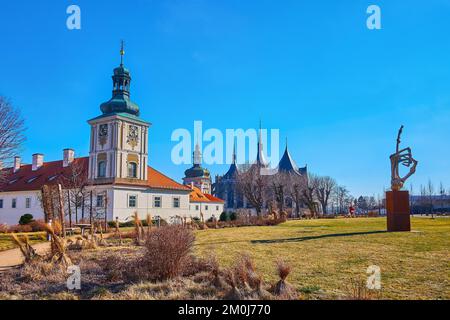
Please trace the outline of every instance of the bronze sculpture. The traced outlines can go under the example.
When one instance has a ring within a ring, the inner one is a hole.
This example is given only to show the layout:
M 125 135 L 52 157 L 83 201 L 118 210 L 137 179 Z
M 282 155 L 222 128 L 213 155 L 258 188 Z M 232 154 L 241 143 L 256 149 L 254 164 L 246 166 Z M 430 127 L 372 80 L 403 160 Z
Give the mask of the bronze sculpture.
M 396 153 L 390 155 L 391 167 L 391 187 L 393 191 L 397 191 L 401 190 L 405 182 L 409 177 L 415 173 L 418 162 L 412 156 L 411 148 L 409 147 L 400 150 L 400 139 L 404 126 L 402 125 L 399 130 L 397 138 Z M 400 176 L 399 167 L 400 164 L 410 168 L 409 172 L 403 177 Z

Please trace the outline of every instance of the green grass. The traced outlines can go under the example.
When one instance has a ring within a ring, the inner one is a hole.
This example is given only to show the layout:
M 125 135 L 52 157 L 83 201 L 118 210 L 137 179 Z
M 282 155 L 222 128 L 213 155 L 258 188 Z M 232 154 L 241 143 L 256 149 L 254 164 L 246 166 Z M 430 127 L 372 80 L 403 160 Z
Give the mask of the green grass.
M 9 234 L 4 234 L 0 233 L 0 251 L 2 251 L 15 248 L 16 246 L 12 239 L 11 235 Z M 44 241 L 45 239 L 45 232 L 32 232 L 28 233 L 16 233 L 19 237 L 23 235 L 27 235 L 29 239 L 32 244 Z
M 366 270 L 371 265 L 377 265 L 381 268 L 382 286 L 382 299 L 450 299 L 450 218 L 435 219 L 419 218 L 412 218 L 412 232 L 402 232 L 390 233 L 386 232 L 386 218 L 359 218 L 357 219 L 331 219 L 290 221 L 280 225 L 271 227 L 253 227 L 231 228 L 215 230 L 196 231 L 196 253 L 205 256 L 213 252 L 224 266 L 230 265 L 241 252 L 248 252 L 253 258 L 257 268 L 267 282 L 276 282 L 275 262 L 279 257 L 291 264 L 293 270 L 287 280 L 300 291 L 309 294 L 319 293 L 326 298 L 339 298 L 347 293 L 352 279 L 367 280 Z

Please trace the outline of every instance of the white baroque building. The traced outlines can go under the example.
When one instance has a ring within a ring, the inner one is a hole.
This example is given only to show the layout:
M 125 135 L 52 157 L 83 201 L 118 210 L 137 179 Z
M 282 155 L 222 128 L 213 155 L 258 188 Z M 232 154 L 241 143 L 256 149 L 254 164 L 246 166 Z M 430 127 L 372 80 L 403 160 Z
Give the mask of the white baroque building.
M 188 217 L 197 215 L 190 208 L 190 187 L 178 183 L 148 165 L 149 161 L 148 150 L 150 124 L 139 117 L 139 107 L 130 100 L 130 73 L 121 62 L 120 66 L 114 69 L 112 98 L 99 106 L 103 114 L 87 122 L 91 125 L 89 157 L 75 158 L 74 149 L 64 149 L 62 161 L 44 162 L 44 154 L 33 154 L 32 164 L 22 164 L 20 157 L 15 157 L 13 168 L 0 168 L 6 176 L 6 181 L 0 183 L 0 223 L 17 224 L 21 215 L 29 213 L 33 215 L 34 219 L 44 219 L 44 214 L 41 203 L 41 188 L 45 185 L 63 184 L 76 174 L 81 176 L 86 183 L 81 199 L 73 201 L 66 201 L 66 212 L 70 212 L 73 221 L 87 219 L 93 215 L 106 215 L 108 222 L 113 220 L 128 221 L 136 211 L 143 220 L 149 214 L 168 220 L 175 216 Z

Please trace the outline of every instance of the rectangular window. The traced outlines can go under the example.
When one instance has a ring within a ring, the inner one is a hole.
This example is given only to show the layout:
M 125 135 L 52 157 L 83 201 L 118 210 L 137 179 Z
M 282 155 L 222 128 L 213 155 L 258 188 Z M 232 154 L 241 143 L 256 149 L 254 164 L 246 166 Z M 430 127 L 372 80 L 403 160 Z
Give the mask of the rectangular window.
M 12 208 L 16 208 L 17 206 L 17 199 L 13 198 L 15 199 L 12 199 Z
M 205 210 L 208 210 L 208 205 L 205 205 Z
M 197 211 L 199 210 L 199 206 L 197 204 L 195 207 L 196 212 Z
M 174 198 L 173 199 L 173 207 L 175 208 L 179 208 L 180 206 L 180 198 L 176 197 Z
M 159 197 L 154 197 L 154 201 L 153 206 L 156 208 L 161 208 L 161 197 L 157 196 Z
M 96 206 L 99 207 L 104 207 L 104 195 L 97 195 L 96 200 Z
M 131 208 L 135 208 L 137 205 L 137 196 L 135 195 L 129 195 L 128 200 L 128 206 Z
M 27 197 L 25 202 L 27 202 L 25 204 L 26 208 L 30 208 L 31 206 L 31 198 Z
M 0 209 L 4 208 L 3 207 L 3 199 L 0 199 Z
M 219 211 L 219 206 L 216 206 L 216 211 Z

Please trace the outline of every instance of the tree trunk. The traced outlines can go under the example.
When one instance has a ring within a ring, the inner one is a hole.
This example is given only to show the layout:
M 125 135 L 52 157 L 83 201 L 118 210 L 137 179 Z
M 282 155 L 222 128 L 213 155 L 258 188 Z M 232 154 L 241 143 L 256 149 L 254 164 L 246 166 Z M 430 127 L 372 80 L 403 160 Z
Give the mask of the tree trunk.
M 68 208 L 69 222 L 69 226 L 71 229 L 72 225 L 72 218 L 71 205 L 70 196 L 70 192 L 71 191 L 67 190 L 67 200 Z
M 58 184 L 58 190 L 59 216 L 61 224 L 61 228 L 62 236 L 64 239 L 66 235 L 65 228 L 65 224 L 64 205 L 62 192 L 62 188 L 61 184 Z

